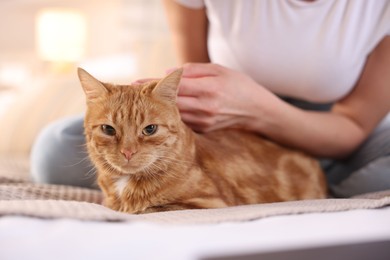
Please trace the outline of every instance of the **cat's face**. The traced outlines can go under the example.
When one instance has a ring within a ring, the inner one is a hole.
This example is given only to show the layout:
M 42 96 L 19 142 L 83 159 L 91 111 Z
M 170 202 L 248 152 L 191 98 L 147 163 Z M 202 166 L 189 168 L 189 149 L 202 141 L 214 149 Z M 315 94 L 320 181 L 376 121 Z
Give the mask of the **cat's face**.
M 181 121 L 179 113 L 175 102 L 178 83 L 180 79 L 181 71 L 174 73 L 158 82 L 147 83 L 142 85 L 117 85 L 103 84 L 84 71 L 79 70 L 79 74 L 82 85 L 87 97 L 87 103 L 88 107 L 84 125 L 89 153 L 94 162 L 109 171 L 114 170 L 123 174 L 134 174 L 142 172 L 154 172 L 164 167 L 164 161 L 173 156 L 172 152 L 177 144 Z

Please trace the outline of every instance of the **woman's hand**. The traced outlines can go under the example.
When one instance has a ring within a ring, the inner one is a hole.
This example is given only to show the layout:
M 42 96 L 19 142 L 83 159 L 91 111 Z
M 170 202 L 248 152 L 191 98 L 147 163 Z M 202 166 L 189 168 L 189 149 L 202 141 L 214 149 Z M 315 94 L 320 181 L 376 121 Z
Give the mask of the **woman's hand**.
M 204 63 L 188 63 L 183 66 L 183 75 L 180 83 L 177 103 L 182 117 L 182 120 L 194 130 L 200 132 L 206 132 L 224 128 L 235 128 L 250 129 L 251 121 L 261 118 L 261 110 L 259 106 L 279 99 L 277 97 L 262 87 L 249 77 L 241 73 L 216 64 Z
M 329 112 L 309 111 L 299 109 L 285 102 L 244 74 L 215 64 L 205 63 L 188 63 L 183 66 L 183 75 L 179 84 L 178 105 L 183 121 L 196 131 L 205 132 L 225 128 L 239 128 L 259 133 L 279 143 L 300 149 L 318 157 L 341 158 L 346 157 L 358 147 L 378 124 L 390 112 L 390 92 L 388 88 L 390 81 L 390 75 L 388 71 L 390 64 L 390 37 L 386 37 L 376 48 L 369 57 L 361 76 L 353 91 L 336 103 Z

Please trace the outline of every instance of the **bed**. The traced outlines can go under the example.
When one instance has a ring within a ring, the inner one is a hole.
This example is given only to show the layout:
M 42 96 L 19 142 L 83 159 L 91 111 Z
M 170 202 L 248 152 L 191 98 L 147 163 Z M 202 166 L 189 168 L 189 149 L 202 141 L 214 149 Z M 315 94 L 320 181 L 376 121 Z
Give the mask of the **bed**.
M 4 158 L 0 159 L 0 259 L 242 259 L 390 259 L 390 191 L 367 194 L 348 199 L 333 199 L 300 201 L 242 206 L 220 209 L 190 210 L 134 215 L 113 211 L 101 205 L 102 197 L 101 191 L 68 186 L 35 184 L 29 181 L 28 158 Z

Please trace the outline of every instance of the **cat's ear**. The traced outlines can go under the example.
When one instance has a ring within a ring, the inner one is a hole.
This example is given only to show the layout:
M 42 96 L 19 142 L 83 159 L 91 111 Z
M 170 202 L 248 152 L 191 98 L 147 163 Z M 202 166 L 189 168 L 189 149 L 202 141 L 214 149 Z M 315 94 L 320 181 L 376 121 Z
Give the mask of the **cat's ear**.
M 172 72 L 158 82 L 156 86 L 154 88 L 152 92 L 152 94 L 156 95 L 160 98 L 167 100 L 167 101 L 175 103 L 176 101 L 178 91 L 178 87 L 183 71 L 182 67 Z
M 100 81 L 96 79 L 82 68 L 78 68 L 78 76 L 80 80 L 83 89 L 86 95 L 87 99 L 87 101 L 91 101 L 108 93 L 107 89 Z

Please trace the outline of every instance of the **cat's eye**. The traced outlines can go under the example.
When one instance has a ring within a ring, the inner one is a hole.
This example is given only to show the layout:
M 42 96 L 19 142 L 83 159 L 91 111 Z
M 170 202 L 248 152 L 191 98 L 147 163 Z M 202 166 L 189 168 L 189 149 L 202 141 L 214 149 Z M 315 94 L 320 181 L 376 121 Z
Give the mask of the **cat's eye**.
M 142 132 L 145 136 L 149 136 L 154 134 L 155 133 L 156 133 L 158 127 L 156 126 L 158 125 L 153 124 L 151 125 L 149 125 L 144 128 Z
M 109 136 L 114 136 L 116 133 L 116 131 L 112 126 L 108 125 L 103 124 L 105 125 L 101 125 L 101 129 L 103 133 Z

